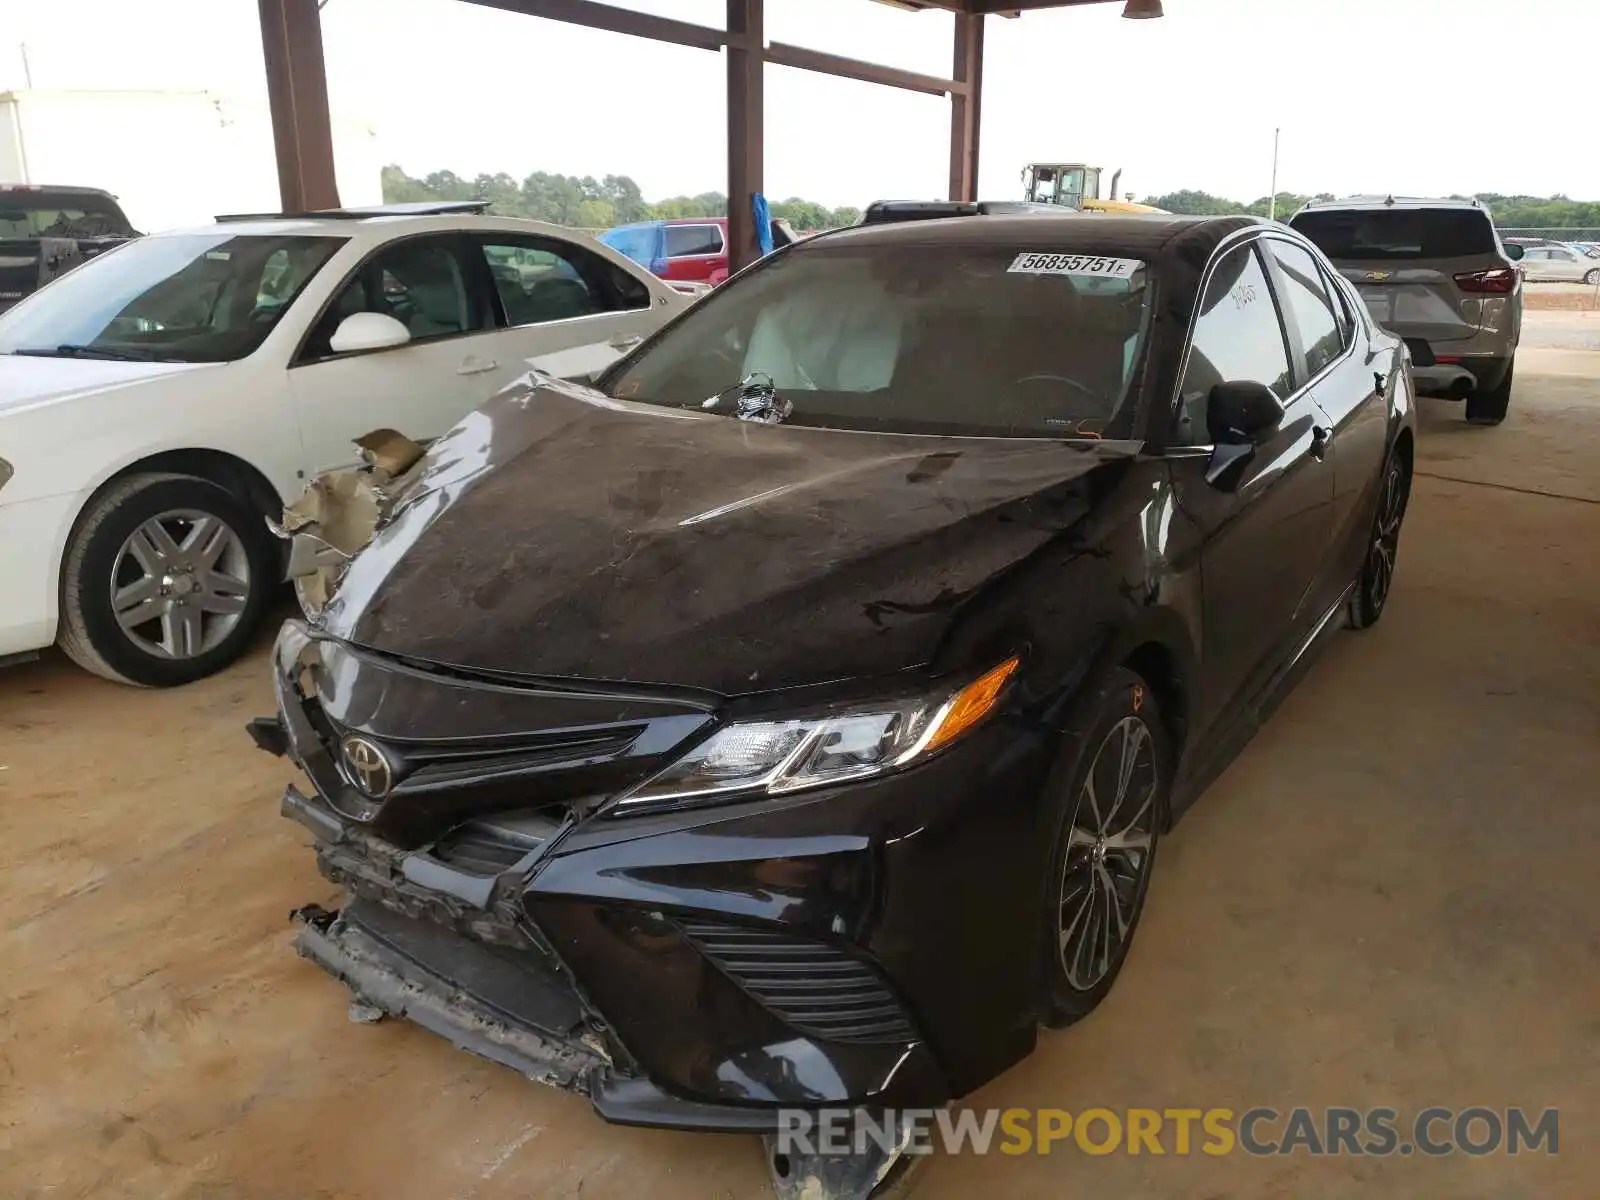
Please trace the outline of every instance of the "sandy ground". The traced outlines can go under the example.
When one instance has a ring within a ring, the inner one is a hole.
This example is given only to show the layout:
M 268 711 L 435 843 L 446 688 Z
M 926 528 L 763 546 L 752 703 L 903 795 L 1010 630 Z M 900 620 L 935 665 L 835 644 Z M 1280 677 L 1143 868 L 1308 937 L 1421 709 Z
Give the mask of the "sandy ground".
M 1350 1105 L 1561 1108 L 1561 1156 L 1342 1159 L 1089 1155 L 940 1158 L 924 1174 L 918 1198 L 1109 1196 L 1137 1198 L 1402 1197 L 1593 1198 L 1600 1173 L 1600 869 L 1600 355 L 1529 349 L 1522 358 L 1510 420 L 1498 430 L 1466 427 L 1457 406 L 1427 402 L 1419 475 L 1390 613 L 1370 635 L 1342 634 L 1269 725 L 1165 844 L 1140 940 L 1109 1004 L 1074 1030 L 1045 1036 L 1036 1055 L 969 1100 L 974 1106 L 1124 1107 Z M 139 694 L 85 676 L 54 655 L 0 676 L 0 1197 L 500 1199 L 536 1196 L 753 1198 L 769 1194 L 756 1141 L 607 1128 L 579 1100 L 535 1087 L 405 1024 L 348 1025 L 344 990 L 290 952 L 287 911 L 305 901 L 333 902 L 296 828 L 275 814 L 287 769 L 246 745 L 241 723 L 270 707 L 262 652 L 220 677 L 181 691 Z

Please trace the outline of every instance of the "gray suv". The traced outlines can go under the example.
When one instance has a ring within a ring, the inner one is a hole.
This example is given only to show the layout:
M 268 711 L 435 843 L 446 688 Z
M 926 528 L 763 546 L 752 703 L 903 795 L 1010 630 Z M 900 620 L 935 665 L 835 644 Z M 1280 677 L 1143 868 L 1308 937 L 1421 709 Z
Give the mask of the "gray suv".
M 1345 277 L 1355 284 L 1375 321 L 1404 340 L 1411 354 L 1413 375 L 1420 392 L 1466 401 L 1467 421 L 1495 426 L 1505 419 L 1512 389 L 1514 360 L 1522 325 L 1522 246 L 1502 244 L 1487 210 L 1474 200 L 1354 197 L 1307 204 L 1288 223 L 1320 247 Z

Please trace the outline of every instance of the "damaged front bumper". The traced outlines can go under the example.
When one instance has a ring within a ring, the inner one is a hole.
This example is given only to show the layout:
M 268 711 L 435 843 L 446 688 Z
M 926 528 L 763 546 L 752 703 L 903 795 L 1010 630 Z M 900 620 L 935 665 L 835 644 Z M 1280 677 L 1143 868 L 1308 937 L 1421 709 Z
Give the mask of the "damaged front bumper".
M 409 1019 L 469 1051 L 515 1069 L 533 1081 L 587 1094 L 590 1079 L 610 1063 L 599 1043 L 583 1030 L 583 1013 L 576 996 L 553 975 L 539 973 L 430 923 L 401 916 L 371 901 L 357 900 L 338 913 L 309 906 L 292 914 L 303 924 L 295 940 L 296 951 L 347 985 L 357 998 L 352 1013 L 366 1020 L 378 1015 Z
M 316 785 L 315 795 L 288 788 L 282 812 L 314 834 L 319 870 L 351 896 L 341 912 L 301 909 L 297 949 L 352 989 L 358 1015 L 402 1016 L 535 1080 L 584 1095 L 608 1122 L 710 1131 L 771 1132 L 786 1108 L 934 1108 L 978 1086 L 1029 1052 L 1036 1036 L 1034 930 L 995 917 L 1031 904 L 1034 803 L 1050 744 L 995 723 L 923 768 L 790 798 L 617 820 L 596 803 L 655 766 L 708 718 L 685 699 L 595 688 L 476 681 L 371 654 L 289 622 L 276 649 L 279 716 L 251 725 L 258 746 L 296 761 Z M 440 729 L 449 758 L 397 760 L 394 787 L 379 801 L 357 795 L 339 753 L 353 738 L 423 754 L 417 728 Z M 582 750 L 496 742 L 493 770 L 470 780 L 461 753 L 485 729 L 522 730 L 517 739 L 584 736 Z

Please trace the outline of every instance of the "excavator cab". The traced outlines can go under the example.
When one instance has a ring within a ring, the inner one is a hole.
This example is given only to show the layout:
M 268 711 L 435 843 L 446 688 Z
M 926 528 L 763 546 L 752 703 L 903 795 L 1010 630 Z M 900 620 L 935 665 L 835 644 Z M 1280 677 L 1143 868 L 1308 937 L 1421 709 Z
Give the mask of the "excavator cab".
M 1023 173 L 1026 200 L 1030 202 L 1052 204 L 1079 210 L 1083 209 L 1086 201 L 1098 200 L 1100 183 L 1101 169 L 1080 163 L 1034 163 L 1027 166 Z

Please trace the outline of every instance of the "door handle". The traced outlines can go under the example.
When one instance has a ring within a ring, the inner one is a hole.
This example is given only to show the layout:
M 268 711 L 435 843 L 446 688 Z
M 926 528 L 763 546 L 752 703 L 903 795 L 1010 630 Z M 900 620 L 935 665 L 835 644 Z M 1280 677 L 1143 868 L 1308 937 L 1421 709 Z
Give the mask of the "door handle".
M 1311 456 L 1319 461 L 1324 460 L 1332 438 L 1332 430 L 1321 426 L 1314 426 L 1312 444 L 1310 450 Z
M 1375 383 L 1375 390 L 1377 395 L 1381 398 L 1386 396 L 1388 379 L 1385 374 L 1381 372 L 1374 372 L 1373 376 Z
M 487 361 L 469 358 L 459 366 L 456 373 L 462 376 L 467 376 L 490 372 L 498 369 L 498 362 L 491 360 Z
M 636 347 L 645 339 L 640 335 L 630 335 L 616 337 L 609 342 L 610 347 L 621 352 L 626 352 Z

